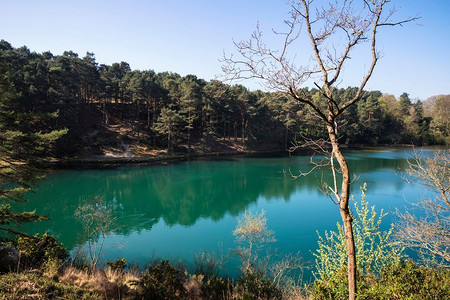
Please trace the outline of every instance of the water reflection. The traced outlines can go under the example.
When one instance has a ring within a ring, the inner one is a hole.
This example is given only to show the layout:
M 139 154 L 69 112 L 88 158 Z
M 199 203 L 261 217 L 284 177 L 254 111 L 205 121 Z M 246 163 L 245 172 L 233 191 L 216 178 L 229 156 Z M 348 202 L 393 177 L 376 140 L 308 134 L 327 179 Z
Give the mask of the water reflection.
M 124 237 L 150 231 L 157 224 L 161 222 L 170 227 L 182 226 L 191 227 L 203 219 L 210 220 L 209 230 L 213 230 L 214 224 L 228 216 L 237 216 L 249 207 L 256 207 L 258 199 L 287 202 L 291 201 L 294 194 L 320 196 L 317 188 L 322 180 L 331 181 L 329 169 L 317 170 L 309 176 L 294 180 L 286 170 L 291 169 L 294 174 L 297 169 L 308 170 L 310 157 L 302 156 L 295 157 L 261 158 L 241 158 L 225 161 L 200 161 L 184 162 L 160 166 L 119 168 L 111 170 L 92 170 L 56 172 L 41 183 L 35 193 L 29 195 L 29 202 L 16 205 L 23 209 L 36 209 L 37 213 L 50 215 L 51 220 L 30 225 L 28 230 L 34 232 L 50 232 L 60 239 L 70 249 L 86 240 L 77 235 L 82 231 L 80 221 L 74 216 L 77 208 L 88 199 L 100 195 L 108 202 L 118 223 L 116 233 Z M 406 167 L 405 152 L 362 152 L 350 151 L 348 157 L 352 172 L 361 176 L 358 183 L 369 182 L 369 190 L 386 191 L 399 189 L 404 183 L 392 171 Z M 359 189 L 357 182 L 353 186 L 354 192 Z

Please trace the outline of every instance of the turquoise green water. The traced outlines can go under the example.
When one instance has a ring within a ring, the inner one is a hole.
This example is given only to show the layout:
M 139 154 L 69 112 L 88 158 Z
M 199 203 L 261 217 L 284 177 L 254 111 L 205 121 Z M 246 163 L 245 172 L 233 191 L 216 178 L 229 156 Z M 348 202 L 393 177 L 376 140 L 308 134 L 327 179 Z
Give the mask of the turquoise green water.
M 245 210 L 258 211 L 265 210 L 269 226 L 275 233 L 277 240 L 271 247 L 278 248 L 280 253 L 300 252 L 306 262 L 313 260 L 312 254 L 317 244 L 317 232 L 334 229 L 339 218 L 338 207 L 318 190 L 321 180 L 330 180 L 328 168 L 317 170 L 307 177 L 293 179 L 287 171 L 295 173 L 299 170 L 306 171 L 311 167 L 309 156 L 282 157 L 268 158 L 230 158 L 218 161 L 201 160 L 154 166 L 126 167 L 104 170 L 75 170 L 55 172 L 39 183 L 35 193 L 29 194 L 29 202 L 18 205 L 21 209 L 28 210 L 36 209 L 36 213 L 49 215 L 51 220 L 33 224 L 26 229 L 30 232 L 48 232 L 58 238 L 68 249 L 73 250 L 76 246 L 85 244 L 86 238 L 80 235 L 82 223 L 74 216 L 76 208 L 90 198 L 101 195 L 112 209 L 117 220 L 114 233 L 108 236 L 105 243 L 102 261 L 125 257 L 129 261 L 144 265 L 154 257 L 184 260 L 188 265 L 192 264 L 194 254 L 205 250 L 216 251 L 220 246 L 224 252 L 235 247 L 232 233 L 237 223 L 237 219 Z M 406 205 L 405 199 L 411 202 L 425 194 L 422 188 L 405 183 L 399 174 L 406 166 L 406 159 L 412 157 L 409 150 L 385 150 L 372 151 L 348 151 L 347 155 L 351 170 L 358 178 L 352 187 L 353 194 L 359 198 L 361 185 L 366 182 L 368 186 L 368 200 L 378 208 L 391 212 Z M 384 220 L 384 228 L 388 228 L 395 217 L 391 214 Z M 225 271 L 235 276 L 237 270 L 231 262 Z

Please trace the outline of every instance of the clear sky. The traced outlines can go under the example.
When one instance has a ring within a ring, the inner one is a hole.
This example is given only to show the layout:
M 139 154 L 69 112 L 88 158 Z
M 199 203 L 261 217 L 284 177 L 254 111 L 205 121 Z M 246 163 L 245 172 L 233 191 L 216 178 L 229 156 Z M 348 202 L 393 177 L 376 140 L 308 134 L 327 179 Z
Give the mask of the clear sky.
M 57 56 L 70 49 L 83 57 L 87 51 L 94 52 L 98 63 L 110 64 L 126 60 L 133 69 L 177 72 L 182 75 L 192 74 L 209 81 L 222 73 L 220 60 L 224 53 L 233 53 L 233 40 L 247 39 L 255 28 L 258 21 L 270 40 L 270 29 L 282 29 L 289 8 L 287 0 L 90 0 L 0 0 L 0 38 L 9 42 L 15 47 L 26 46 L 36 52 L 50 51 Z M 399 17 L 420 15 L 421 19 L 417 23 L 394 28 L 385 28 L 380 32 L 379 47 L 383 55 L 367 88 L 393 94 L 398 97 L 403 91 L 409 93 L 411 98 L 425 99 L 436 94 L 450 94 L 450 0 L 393 0 Z M 347 69 L 342 87 L 358 85 L 360 79 Z M 364 67 L 367 62 L 354 58 L 354 62 Z M 258 87 L 249 82 L 242 83 L 253 89 Z

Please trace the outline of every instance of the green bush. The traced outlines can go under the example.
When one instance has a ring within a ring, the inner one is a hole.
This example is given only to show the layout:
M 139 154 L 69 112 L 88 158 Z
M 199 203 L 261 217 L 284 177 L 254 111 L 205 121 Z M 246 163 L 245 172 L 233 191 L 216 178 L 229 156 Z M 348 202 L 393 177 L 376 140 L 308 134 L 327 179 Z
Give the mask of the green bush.
M 127 265 L 127 260 L 124 258 L 120 259 L 118 259 L 114 261 L 106 261 L 106 263 L 111 269 L 111 270 L 119 272 L 123 272 L 123 271 Z
M 313 299 L 323 300 L 327 299 L 331 300 L 348 299 L 348 279 L 347 266 L 343 265 L 340 269 L 334 272 L 332 276 L 330 276 L 323 280 L 317 279 L 314 282 L 311 292 Z M 366 281 L 364 281 L 362 277 L 358 271 L 357 276 L 357 285 L 358 291 L 365 288 Z M 371 274 L 366 277 L 371 279 Z
M 33 268 L 39 268 L 50 260 L 55 261 L 65 261 L 69 256 L 67 250 L 52 236 L 46 233 L 41 236 L 37 234 L 33 236 L 27 237 L 20 237 L 17 242 L 17 250 L 19 254 L 20 260 L 20 267 L 24 269 Z
M 379 279 L 370 285 L 368 285 L 366 290 L 362 290 L 357 299 L 446 299 L 450 294 L 450 270 L 446 269 L 441 270 L 433 268 L 418 265 L 411 261 L 407 262 L 403 261 L 395 265 L 388 265 L 382 269 Z
M 181 299 L 185 294 L 184 283 L 186 279 L 183 273 L 170 264 L 167 260 L 163 260 L 161 263 L 155 266 L 150 266 L 148 270 L 142 275 L 139 285 L 142 289 L 142 296 L 146 299 Z
M 403 248 L 390 239 L 394 229 L 392 225 L 389 230 L 385 231 L 380 230 L 383 218 L 387 215 L 382 209 L 379 214 L 375 209 L 375 206 L 370 206 L 366 198 L 366 183 L 361 188 L 361 204 L 354 203 L 354 219 L 353 228 L 355 240 L 357 271 L 357 287 L 358 291 L 364 291 L 371 283 L 371 281 L 376 281 L 382 270 L 389 265 L 397 265 L 403 256 Z M 324 238 L 319 234 L 318 248 L 314 254 L 316 258 L 315 263 L 316 269 L 314 273 L 316 280 L 313 285 L 312 294 L 315 299 L 344 299 L 348 298 L 347 254 L 345 234 L 343 226 L 337 223 L 337 231 L 325 232 Z
M 367 274 L 379 274 L 382 267 L 388 264 L 395 264 L 399 262 L 403 256 L 403 248 L 390 239 L 394 229 L 393 224 L 388 231 L 381 231 L 380 228 L 383 218 L 388 214 L 381 210 L 379 214 L 373 205 L 370 207 L 366 197 L 366 183 L 361 188 L 361 203 L 359 206 L 354 200 L 354 218 L 353 227 L 355 242 L 357 266 L 358 271 Z M 319 233 L 318 249 L 312 254 L 316 257 L 315 264 L 316 271 L 314 273 L 316 279 L 325 280 L 335 276 L 347 262 L 347 254 L 345 234 L 343 226 L 337 223 L 337 231 L 326 232 L 323 238 Z
M 203 284 L 201 288 L 204 299 L 226 299 L 226 296 L 232 294 L 233 288 L 233 284 L 230 280 L 221 278 L 213 275 L 203 282 Z
M 243 299 L 282 299 L 282 293 L 280 289 L 273 283 L 269 280 L 263 277 L 263 275 L 259 273 L 245 272 L 238 280 L 236 287 L 236 289 L 239 293 L 243 295 Z
M 402 261 L 399 263 L 386 265 L 381 270 L 379 276 L 371 274 L 361 275 L 357 277 L 357 299 L 377 299 L 381 300 L 388 299 L 444 299 L 450 295 L 450 270 L 445 269 L 441 270 L 423 266 L 419 266 L 411 261 Z M 346 266 L 333 276 L 326 280 L 316 280 L 311 291 L 312 298 L 321 300 L 328 299 L 348 299 Z

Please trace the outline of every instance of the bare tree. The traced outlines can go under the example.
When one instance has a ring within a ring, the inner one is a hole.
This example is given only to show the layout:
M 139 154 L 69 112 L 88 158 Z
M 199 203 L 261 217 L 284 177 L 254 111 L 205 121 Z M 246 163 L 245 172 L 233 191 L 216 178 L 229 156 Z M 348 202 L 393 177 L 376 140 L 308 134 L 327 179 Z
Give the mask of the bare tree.
M 397 233 L 399 240 L 407 247 L 417 250 L 426 263 L 431 263 L 448 268 L 450 267 L 450 202 L 449 198 L 450 186 L 450 150 L 442 150 L 434 153 L 434 156 L 423 159 L 417 153 L 412 161 L 409 161 L 409 166 L 406 173 L 411 177 L 407 180 L 411 183 L 420 184 L 426 187 L 430 190 L 434 197 L 430 198 L 420 199 L 417 203 L 413 203 L 413 210 L 417 210 L 417 214 L 413 214 L 408 211 L 404 213 L 399 213 L 401 220 L 400 227 Z
M 76 217 L 81 221 L 87 243 L 90 266 L 90 271 L 94 272 L 101 256 L 102 255 L 103 247 L 106 237 L 116 229 L 116 220 L 113 216 L 112 208 L 107 204 L 103 197 L 95 197 L 90 199 L 78 207 L 75 213 Z
M 322 2 L 315 6 L 315 0 L 299 0 L 291 2 L 290 19 L 285 20 L 286 32 L 274 32 L 275 35 L 282 38 L 281 48 L 273 50 L 263 42 L 263 35 L 258 25 L 248 41 L 234 42 L 238 53 L 237 57 L 225 55 L 223 69 L 229 79 L 259 79 L 264 86 L 270 90 L 283 92 L 288 96 L 308 106 L 322 121 L 326 128 L 331 146 L 330 159 L 334 181 L 327 187 L 339 206 L 344 226 L 347 246 L 348 264 L 349 298 L 354 300 L 356 292 L 356 262 L 354 238 L 352 228 L 352 218 L 349 208 L 350 184 L 350 172 L 339 143 L 338 128 L 339 117 L 362 97 L 364 88 L 371 77 L 380 55 L 376 48 L 376 39 L 379 29 L 384 26 L 395 26 L 416 20 L 417 16 L 398 21 L 391 21 L 395 10 L 387 7 L 391 1 L 385 0 L 333 1 L 320 7 Z M 355 50 L 360 48 L 370 56 L 370 65 L 363 75 L 355 95 L 349 99 L 340 99 L 334 91 L 336 86 L 342 79 L 344 69 Z M 302 87 L 312 81 L 321 93 L 321 99 L 313 99 Z M 309 40 L 311 47 L 305 54 L 294 49 L 306 50 L 297 42 L 303 38 Z M 299 58 L 309 58 L 308 62 L 298 64 Z M 333 161 L 337 160 L 339 167 L 335 168 Z M 338 176 L 342 178 L 338 188 Z
M 275 242 L 274 232 L 267 228 L 267 220 L 264 215 L 264 210 L 259 214 L 245 211 L 244 215 L 238 219 L 238 224 L 236 228 L 233 232 L 233 235 L 236 236 L 236 241 L 242 245 L 237 248 L 237 255 L 241 258 L 242 264 L 242 270 L 244 273 L 253 272 L 253 273 L 261 269 L 258 265 L 259 263 L 259 255 L 262 249 L 269 243 Z
M 291 276 L 297 271 L 302 269 L 303 265 L 302 260 L 299 253 L 295 254 L 278 255 L 276 249 L 268 251 L 268 245 L 276 241 L 274 232 L 267 227 L 267 220 L 263 209 L 260 213 L 254 213 L 246 211 L 240 219 L 239 217 L 237 226 L 233 233 L 239 245 L 236 249 L 236 254 L 240 257 L 242 264 L 242 271 L 245 275 L 252 274 L 270 278 L 273 284 L 281 290 L 284 294 L 295 291 L 299 288 L 294 280 Z M 263 250 L 266 250 L 265 255 L 261 256 Z

